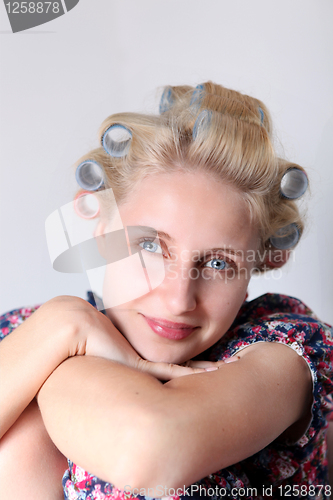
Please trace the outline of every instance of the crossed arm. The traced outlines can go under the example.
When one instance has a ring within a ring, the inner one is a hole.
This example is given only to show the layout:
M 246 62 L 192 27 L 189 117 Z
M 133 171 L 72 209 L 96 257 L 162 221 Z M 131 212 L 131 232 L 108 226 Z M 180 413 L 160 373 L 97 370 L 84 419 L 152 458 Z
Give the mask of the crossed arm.
M 75 462 L 90 472 L 122 489 L 128 484 L 133 488 L 154 488 L 158 485 L 175 488 L 191 484 L 213 472 L 238 462 L 263 448 L 290 428 L 292 437 L 299 439 L 309 423 L 312 398 L 310 373 L 305 361 L 288 347 L 274 343 L 260 343 L 240 351 L 241 358 L 238 362 L 219 366 L 219 370 L 176 378 L 163 385 L 154 377 L 119 363 L 95 357 L 76 357 L 63 362 L 49 378 L 39 392 L 38 401 L 47 430 L 58 448 Z
M 203 369 L 143 361 L 108 319 L 84 301 L 70 297 L 60 297 L 44 305 L 6 339 L 0 345 L 2 376 L 6 383 L 1 385 L 1 403 L 0 408 L 1 436 L 10 429 L 38 392 L 38 401 L 47 431 L 60 451 L 90 472 L 120 488 L 129 484 L 133 487 L 153 487 L 159 484 L 169 487 L 188 485 L 217 470 L 237 462 L 261 449 L 289 428 L 293 438 L 300 437 L 308 424 L 312 399 L 310 373 L 305 361 L 289 348 L 278 344 L 258 344 L 240 351 L 240 360 L 230 364 L 220 364 L 218 370 L 207 372 Z M 170 380 L 163 385 L 159 379 Z

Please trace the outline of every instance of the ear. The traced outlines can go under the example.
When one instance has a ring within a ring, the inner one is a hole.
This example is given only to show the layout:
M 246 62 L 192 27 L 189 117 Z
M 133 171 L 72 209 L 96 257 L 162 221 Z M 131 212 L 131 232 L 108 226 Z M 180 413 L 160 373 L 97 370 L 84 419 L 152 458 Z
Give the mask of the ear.
M 268 249 L 268 253 L 265 259 L 265 265 L 272 268 L 279 268 L 283 266 L 288 260 L 290 256 L 290 250 L 286 250 L 276 249 L 272 247 Z
M 93 234 L 97 244 L 100 255 L 105 258 L 106 254 L 105 241 L 106 223 L 101 219 L 100 219 L 95 229 Z

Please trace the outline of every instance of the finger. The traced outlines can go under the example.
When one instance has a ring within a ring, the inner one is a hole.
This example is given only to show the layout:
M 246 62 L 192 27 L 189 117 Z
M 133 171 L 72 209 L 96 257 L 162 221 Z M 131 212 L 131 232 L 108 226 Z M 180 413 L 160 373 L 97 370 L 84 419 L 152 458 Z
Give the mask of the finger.
M 204 368 L 198 368 L 186 367 L 174 364 L 162 363 L 156 363 L 141 359 L 138 364 L 137 368 L 142 371 L 144 371 L 155 377 L 159 379 L 165 381 L 180 377 L 197 373 L 202 373 L 208 371 Z M 208 370 L 211 370 L 209 367 Z M 218 367 L 215 368 L 218 369 Z
M 223 362 L 227 363 L 231 363 L 237 361 L 241 359 L 239 355 L 235 355 L 233 356 L 232 356 L 228 358 Z
M 224 365 L 224 361 L 217 361 L 217 362 L 201 360 L 195 361 L 191 360 L 187 362 L 186 362 L 185 366 L 195 368 L 208 368 L 222 365 L 223 363 Z

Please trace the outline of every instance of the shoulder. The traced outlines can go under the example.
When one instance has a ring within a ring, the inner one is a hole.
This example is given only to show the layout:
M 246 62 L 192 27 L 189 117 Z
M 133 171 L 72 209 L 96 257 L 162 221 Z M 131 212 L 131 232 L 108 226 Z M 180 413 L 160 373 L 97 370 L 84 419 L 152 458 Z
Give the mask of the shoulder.
M 40 304 L 38 305 L 17 308 L 9 311 L 1 315 L 0 316 L 0 341 L 2 340 L 27 319 L 42 305 Z M 102 309 L 101 304 L 96 302 L 101 301 L 93 292 L 89 291 L 86 294 L 86 302 L 94 306 L 95 308 Z
M 280 294 L 267 293 L 251 301 L 244 303 L 239 312 L 233 325 L 234 327 L 248 322 L 252 323 L 256 321 L 268 321 L 274 319 L 283 320 L 285 317 L 286 321 L 290 320 L 307 322 L 320 323 L 320 321 L 312 310 L 300 300 L 294 297 Z
M 326 395 L 333 392 L 333 343 L 332 328 L 327 324 L 319 320 L 310 308 L 297 298 L 276 294 L 266 294 L 251 301 L 243 304 L 231 328 L 211 349 L 209 353 L 209 360 L 224 360 L 250 346 L 262 343 L 284 344 L 294 350 L 307 364 L 312 376 L 314 394 Z
M 210 350 L 210 359 L 224 359 L 235 354 L 240 349 L 257 342 L 279 342 L 290 346 L 300 355 L 306 354 L 314 360 L 324 356 L 328 362 L 333 355 L 333 347 L 332 328 L 327 324 L 319 320 L 310 308 L 298 299 L 284 295 L 276 294 L 266 294 L 249 302 L 244 303 L 230 329 Z

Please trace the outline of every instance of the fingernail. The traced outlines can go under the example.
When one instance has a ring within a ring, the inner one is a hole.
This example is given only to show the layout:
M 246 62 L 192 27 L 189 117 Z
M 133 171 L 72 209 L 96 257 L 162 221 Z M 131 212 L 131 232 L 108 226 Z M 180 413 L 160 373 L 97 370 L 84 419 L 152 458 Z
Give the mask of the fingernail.
M 239 360 L 241 358 L 238 356 L 233 356 L 229 358 L 224 361 L 224 363 L 229 363 L 234 362 Z
M 205 371 L 209 372 L 210 371 L 214 371 L 219 369 L 219 367 L 208 367 L 210 368 L 205 368 Z

